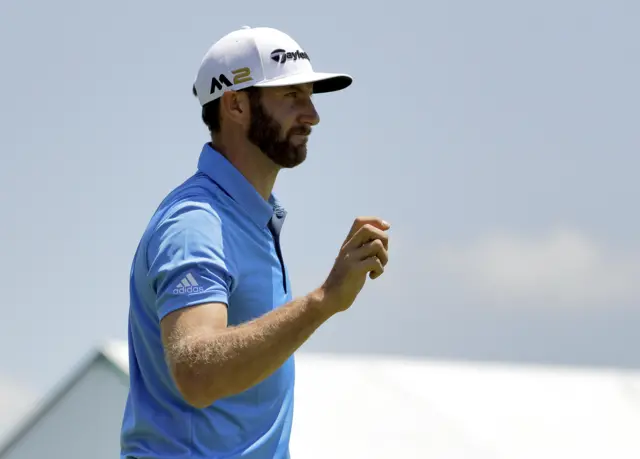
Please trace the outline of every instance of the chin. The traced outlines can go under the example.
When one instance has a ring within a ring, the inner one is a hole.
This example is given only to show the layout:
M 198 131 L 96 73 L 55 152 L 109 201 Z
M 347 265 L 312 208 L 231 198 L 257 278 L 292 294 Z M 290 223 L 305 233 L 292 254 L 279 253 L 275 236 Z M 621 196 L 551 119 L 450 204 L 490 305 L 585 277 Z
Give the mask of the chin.
M 294 168 L 302 164 L 306 160 L 307 156 L 307 152 L 306 148 L 298 148 L 295 155 L 295 161 L 293 161 L 287 165 L 287 168 Z

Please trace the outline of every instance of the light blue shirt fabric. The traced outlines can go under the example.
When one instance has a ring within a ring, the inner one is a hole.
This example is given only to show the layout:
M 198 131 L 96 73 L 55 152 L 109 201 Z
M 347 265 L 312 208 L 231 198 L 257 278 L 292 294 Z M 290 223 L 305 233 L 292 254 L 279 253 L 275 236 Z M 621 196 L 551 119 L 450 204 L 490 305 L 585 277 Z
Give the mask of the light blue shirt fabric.
M 152 217 L 140 241 L 131 267 L 130 284 L 129 347 L 130 389 L 122 423 L 121 442 L 121 458 L 154 459 L 197 459 L 202 458 L 289 459 L 289 440 L 293 415 L 294 365 L 293 357 L 263 382 L 238 395 L 223 399 L 204 409 L 196 409 L 185 402 L 176 388 L 165 361 L 159 322 L 172 311 L 209 302 L 227 303 L 229 325 L 237 325 L 262 315 L 291 300 L 289 278 L 280 252 L 279 235 L 286 212 L 273 195 L 267 202 L 226 158 L 206 143 L 200 155 L 197 171 L 164 199 Z

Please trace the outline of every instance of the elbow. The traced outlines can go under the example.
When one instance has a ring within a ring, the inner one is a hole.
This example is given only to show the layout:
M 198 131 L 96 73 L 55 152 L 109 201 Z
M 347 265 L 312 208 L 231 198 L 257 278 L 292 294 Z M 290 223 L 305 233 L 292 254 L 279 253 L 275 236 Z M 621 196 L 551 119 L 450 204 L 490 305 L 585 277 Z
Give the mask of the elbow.
M 193 383 L 187 383 L 176 380 L 176 385 L 178 390 L 184 401 L 190 406 L 197 409 L 203 409 L 211 405 L 215 400 L 215 399 L 208 397 L 204 397 L 201 391 L 196 388 Z
M 172 375 L 175 385 L 183 400 L 192 407 L 198 409 L 203 409 L 209 406 L 222 397 L 219 392 L 203 374 L 192 367 L 180 364 L 176 364 L 171 367 Z
M 184 365 L 176 364 L 171 367 L 174 382 L 177 389 L 185 402 L 196 409 L 203 409 L 214 403 L 217 397 L 208 394 L 203 379 L 202 375 L 197 371 Z
M 198 395 L 189 396 L 185 393 L 181 393 L 183 394 L 183 399 L 187 404 L 193 408 L 198 409 L 204 409 L 210 406 L 216 400 L 207 399 L 196 396 Z

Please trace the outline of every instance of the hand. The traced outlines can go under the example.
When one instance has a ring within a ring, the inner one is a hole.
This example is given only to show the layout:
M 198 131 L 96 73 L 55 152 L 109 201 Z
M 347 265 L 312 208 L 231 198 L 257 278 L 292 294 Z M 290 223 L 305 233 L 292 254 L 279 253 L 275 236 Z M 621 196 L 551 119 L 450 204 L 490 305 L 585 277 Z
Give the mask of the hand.
M 355 221 L 342 247 L 331 271 L 322 288 L 324 294 L 337 311 L 343 311 L 349 308 L 363 287 L 368 274 L 371 279 L 376 279 L 382 275 L 388 260 L 388 235 L 386 231 L 391 227 L 385 221 L 375 217 L 359 217 Z

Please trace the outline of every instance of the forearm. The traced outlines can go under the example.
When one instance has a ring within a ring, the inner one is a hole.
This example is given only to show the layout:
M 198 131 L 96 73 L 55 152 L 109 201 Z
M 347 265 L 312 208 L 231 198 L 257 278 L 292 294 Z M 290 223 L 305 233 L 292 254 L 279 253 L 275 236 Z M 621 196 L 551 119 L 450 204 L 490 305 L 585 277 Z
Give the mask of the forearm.
M 182 380 L 188 382 L 192 403 L 201 406 L 207 406 L 217 399 L 239 393 L 257 384 L 275 371 L 309 338 L 315 330 L 331 316 L 329 307 L 320 290 L 303 297 L 298 298 L 281 307 L 247 323 L 221 330 L 208 330 L 195 337 L 183 340 L 184 345 L 182 359 Z

